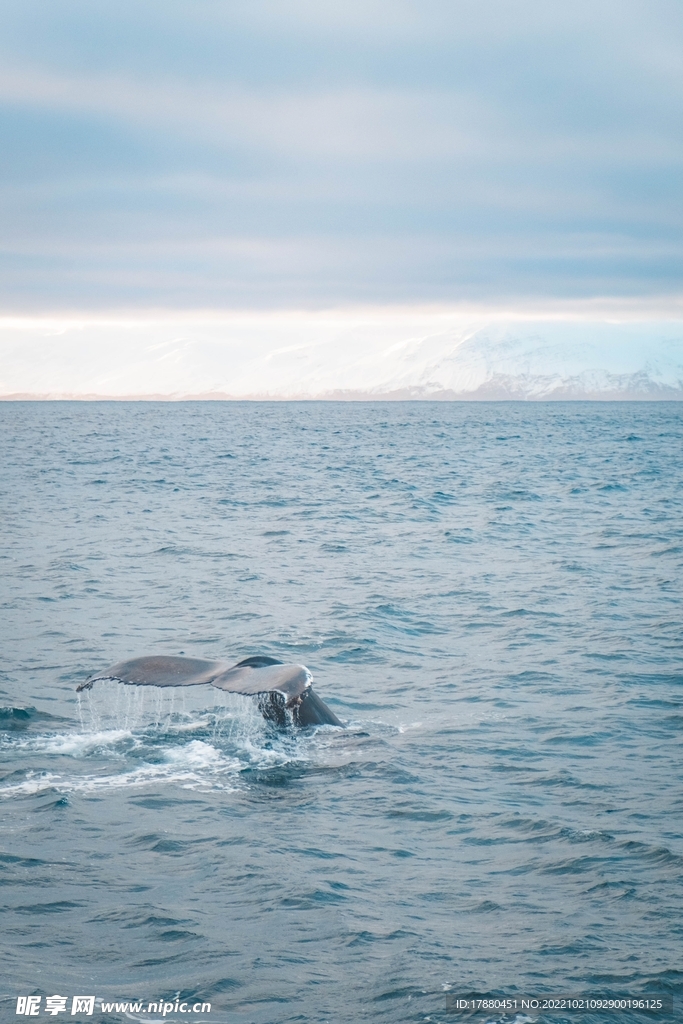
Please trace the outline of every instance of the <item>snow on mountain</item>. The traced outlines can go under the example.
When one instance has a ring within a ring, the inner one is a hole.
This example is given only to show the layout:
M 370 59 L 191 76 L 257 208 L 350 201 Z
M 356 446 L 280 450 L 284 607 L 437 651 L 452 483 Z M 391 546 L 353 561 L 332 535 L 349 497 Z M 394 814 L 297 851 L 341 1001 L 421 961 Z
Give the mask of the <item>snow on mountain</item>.
M 447 334 L 413 343 L 405 352 L 399 372 L 382 383 L 379 389 L 387 392 L 404 390 L 414 397 L 424 396 L 457 398 L 542 400 L 555 399 L 683 398 L 683 327 L 678 325 L 533 322 L 518 322 L 489 325 L 476 329 L 460 340 Z
M 671 320 L 633 322 L 475 319 L 445 312 L 392 310 L 366 313 L 264 313 L 126 320 L 119 318 L 63 321 L 6 319 L 0 322 L 0 397 L 329 398 L 391 398 L 555 400 L 560 399 L 683 399 L 683 322 Z

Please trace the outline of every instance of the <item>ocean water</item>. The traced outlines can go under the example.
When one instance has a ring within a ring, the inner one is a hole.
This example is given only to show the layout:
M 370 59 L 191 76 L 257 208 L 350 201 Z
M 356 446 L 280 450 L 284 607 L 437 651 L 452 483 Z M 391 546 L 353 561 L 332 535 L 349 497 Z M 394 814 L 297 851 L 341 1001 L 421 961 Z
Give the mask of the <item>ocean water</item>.
M 100 1000 L 206 999 L 210 1014 L 165 1019 L 219 1022 L 448 1022 L 447 993 L 633 995 L 669 993 L 683 1013 L 683 404 L 2 403 L 1 426 L 0 898 L 4 1020 L 14 1019 L 17 996 L 94 994 L 100 1023 L 163 1016 L 101 1009 Z M 263 720 L 251 700 L 202 687 L 189 691 L 142 690 L 106 682 L 79 696 L 75 687 L 96 669 L 148 652 L 236 659 L 260 652 L 309 666 L 316 690 L 348 727 L 281 732 Z M 652 1019 L 628 1012 L 544 1013 L 485 1014 L 478 1020 L 621 1022 Z

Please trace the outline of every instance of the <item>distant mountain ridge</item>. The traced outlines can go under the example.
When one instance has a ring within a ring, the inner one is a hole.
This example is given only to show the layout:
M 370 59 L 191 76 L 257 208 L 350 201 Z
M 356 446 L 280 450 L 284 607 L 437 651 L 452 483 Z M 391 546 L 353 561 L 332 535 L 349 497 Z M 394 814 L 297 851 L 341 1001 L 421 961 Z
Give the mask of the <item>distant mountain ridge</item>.
M 496 375 L 475 390 L 457 392 L 452 390 L 417 387 L 372 392 L 354 391 L 331 391 L 319 396 L 304 396 L 326 400 L 388 400 L 393 401 L 420 400 L 443 401 L 683 401 L 683 386 L 671 387 L 650 380 L 645 373 L 619 376 L 592 371 L 574 378 L 563 379 L 553 378 Z M 586 379 L 602 376 L 602 381 Z
M 683 400 L 683 324 L 680 320 L 635 322 L 524 320 L 466 322 L 452 314 L 391 315 L 307 314 L 299 317 L 198 320 L 179 323 L 167 320 L 118 324 L 112 320 L 30 331 L 12 326 L 0 328 L 0 398 L 262 399 L 563 401 L 567 400 Z
M 683 400 L 683 331 L 680 325 L 606 324 L 531 323 L 487 325 L 460 339 L 445 335 L 418 341 L 407 347 L 399 370 L 371 391 L 388 398 L 463 400 Z

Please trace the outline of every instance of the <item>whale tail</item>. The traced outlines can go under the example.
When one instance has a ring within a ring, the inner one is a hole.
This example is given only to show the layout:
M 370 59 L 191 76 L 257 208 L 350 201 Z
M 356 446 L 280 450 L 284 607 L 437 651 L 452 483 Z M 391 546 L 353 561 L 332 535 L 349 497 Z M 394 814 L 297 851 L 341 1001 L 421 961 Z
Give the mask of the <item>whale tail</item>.
M 105 671 L 92 676 L 76 688 L 78 692 L 90 689 L 96 681 L 115 680 L 126 684 L 165 687 L 210 684 L 225 691 L 258 697 L 260 709 L 265 718 L 282 726 L 288 723 L 288 710 L 295 724 L 300 726 L 321 725 L 343 725 L 311 687 L 312 675 L 304 665 L 287 665 L 267 656 L 255 656 L 247 658 L 234 665 L 222 662 L 182 657 L 160 656 L 149 656 L 118 663 Z

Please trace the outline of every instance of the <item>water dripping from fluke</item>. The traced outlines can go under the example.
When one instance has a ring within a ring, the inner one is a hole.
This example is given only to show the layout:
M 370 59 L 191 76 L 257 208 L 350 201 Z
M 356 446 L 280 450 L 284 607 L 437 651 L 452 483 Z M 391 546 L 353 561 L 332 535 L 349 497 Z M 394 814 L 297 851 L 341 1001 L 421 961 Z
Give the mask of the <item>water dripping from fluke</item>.
M 104 671 L 90 677 L 77 687 L 77 692 L 91 689 L 96 682 L 112 680 L 133 686 L 174 687 L 187 687 L 210 684 L 226 692 L 257 697 L 259 709 L 266 719 L 281 727 L 286 727 L 290 722 L 299 727 L 325 725 L 343 727 L 342 723 L 312 688 L 312 675 L 306 666 L 297 664 L 288 665 L 268 656 L 252 656 L 232 665 L 226 662 L 174 656 L 147 656 L 117 663 Z

